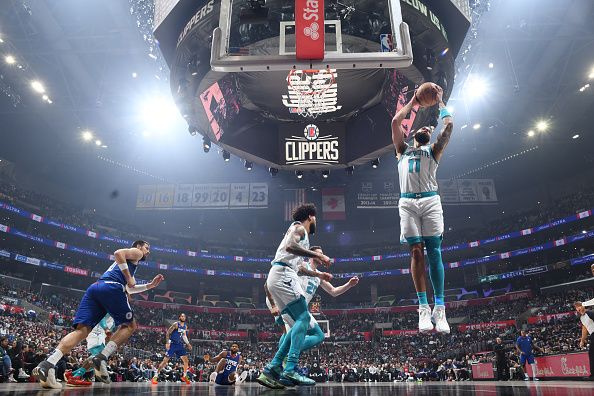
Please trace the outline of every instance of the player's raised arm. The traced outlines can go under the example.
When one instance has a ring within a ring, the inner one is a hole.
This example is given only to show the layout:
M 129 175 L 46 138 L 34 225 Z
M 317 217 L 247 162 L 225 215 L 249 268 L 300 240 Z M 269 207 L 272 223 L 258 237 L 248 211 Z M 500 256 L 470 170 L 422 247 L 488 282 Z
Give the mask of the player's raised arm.
M 298 275 L 304 276 L 315 277 L 319 278 L 323 281 L 329 281 L 333 279 L 333 278 L 332 274 L 326 272 L 322 272 L 308 269 L 305 265 L 301 264 L 298 268 Z
M 213 358 L 210 358 L 210 362 L 213 363 L 218 363 L 221 359 L 225 358 L 227 354 L 227 350 L 224 350 L 221 352 Z
M 401 125 L 403 121 L 410 112 L 414 106 L 418 103 L 415 96 L 413 94 L 413 98 L 403 107 L 396 113 L 393 119 L 391 124 L 392 136 L 393 143 L 395 147 L 398 158 L 399 158 L 401 154 L 405 152 L 407 145 L 404 140 L 405 138 L 405 132 Z
M 334 287 L 332 284 L 327 281 L 323 280 L 320 285 L 327 293 L 333 297 L 339 296 L 343 294 L 358 284 L 360 278 L 356 277 L 351 278 L 348 282 L 338 287 Z
M 443 91 L 440 86 L 438 97 L 439 99 L 440 117 L 443 121 L 444 127 L 438 136 L 436 141 L 432 147 L 433 154 L 436 160 L 439 161 L 442 155 L 445 148 L 449 142 L 451 135 L 453 131 L 453 120 L 452 116 L 447 109 L 445 104 L 442 99 Z
M 287 252 L 298 256 L 310 258 L 316 258 L 323 262 L 324 264 L 328 266 L 330 262 L 330 258 L 318 252 L 307 249 L 301 246 L 299 243 L 301 239 L 305 237 L 307 231 L 303 226 L 299 225 L 292 227 L 289 231 L 291 234 L 289 243 L 286 249 Z

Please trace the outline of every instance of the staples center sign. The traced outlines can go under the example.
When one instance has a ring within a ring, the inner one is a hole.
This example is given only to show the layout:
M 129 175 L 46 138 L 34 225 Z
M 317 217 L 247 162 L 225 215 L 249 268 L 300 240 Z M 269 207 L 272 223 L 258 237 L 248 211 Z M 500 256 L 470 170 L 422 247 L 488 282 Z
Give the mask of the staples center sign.
M 327 166 L 337 165 L 343 162 L 344 154 L 344 126 L 341 124 L 312 123 L 307 125 L 299 124 L 286 126 L 281 129 L 281 156 L 285 165 L 305 166 L 310 165 L 320 166 L 329 165 Z

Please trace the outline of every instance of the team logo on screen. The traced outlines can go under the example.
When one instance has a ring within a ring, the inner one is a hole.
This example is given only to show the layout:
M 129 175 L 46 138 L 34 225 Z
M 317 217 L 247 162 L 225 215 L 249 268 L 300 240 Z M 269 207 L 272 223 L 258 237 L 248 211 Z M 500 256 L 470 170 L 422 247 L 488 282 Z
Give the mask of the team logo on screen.
M 331 165 L 339 163 L 339 137 L 328 135 L 321 136 L 320 130 L 318 126 L 314 124 L 309 124 L 304 128 L 302 136 L 292 136 L 285 139 L 285 160 L 287 165 Z

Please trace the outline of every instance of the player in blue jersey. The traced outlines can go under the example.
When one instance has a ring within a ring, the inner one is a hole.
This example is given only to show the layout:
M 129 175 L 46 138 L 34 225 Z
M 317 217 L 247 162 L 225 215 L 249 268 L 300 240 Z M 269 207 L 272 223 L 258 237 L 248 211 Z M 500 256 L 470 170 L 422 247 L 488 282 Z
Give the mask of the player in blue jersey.
M 80 303 L 73 322 L 74 330 L 63 338 L 53 353 L 33 370 L 33 374 L 37 377 L 44 388 L 62 389 L 55 377 L 55 366 L 62 357 L 68 353 L 91 333 L 92 329 L 109 313 L 112 318 L 117 329 L 101 352 L 93 358 L 96 378 L 105 383 L 111 383 L 107 367 L 107 360 L 117 349 L 121 345 L 127 341 L 137 327 L 133 311 L 129 304 L 126 292 L 133 294 L 142 292 L 157 287 L 164 278 L 160 273 L 147 285 L 137 285 L 134 276 L 139 262 L 144 261 L 150 252 L 150 245 L 145 241 L 140 240 L 134 242 L 131 248 L 119 249 L 114 253 L 115 261 L 101 277 L 87 289 Z
M 189 367 L 188 355 L 187 350 L 191 351 L 192 347 L 187 337 L 187 332 L 186 315 L 182 313 L 178 316 L 178 321 L 172 324 L 167 331 L 166 354 L 159 366 L 152 380 L 152 384 L 157 384 L 160 371 L 167 365 L 171 357 L 178 357 L 182 359 L 184 370 L 182 380 L 188 384 L 191 382 L 187 374 Z
M 417 130 L 413 137 L 415 146 L 409 146 L 405 141 L 406 133 L 401 124 L 414 106 L 419 104 L 415 95 L 410 102 L 398 111 L 392 121 L 392 138 L 398 160 L 398 167 L 400 190 L 399 210 L 401 235 L 401 242 L 409 244 L 411 253 L 411 272 L 419 303 L 419 331 L 426 332 L 433 330 L 432 318 L 435 323 L 435 329 L 441 333 L 451 333 L 445 314 L 444 285 L 444 266 L 442 261 L 441 246 L 444 228 L 443 211 L 439 194 L 436 175 L 439 162 L 454 130 L 452 117 L 442 100 L 443 91 L 439 86 L 434 85 L 439 100 L 440 116 L 445 126 L 434 143 L 430 144 L 431 135 L 434 130 L 430 127 L 423 127 Z M 430 279 L 433 289 L 435 306 L 432 313 L 427 298 L 427 282 L 424 253 L 424 247 L 427 251 Z
M 533 348 L 538 350 L 542 353 L 542 349 L 535 345 L 534 346 L 532 338 L 525 330 L 521 330 L 520 336 L 517 339 L 516 344 L 516 348 L 520 356 L 520 364 L 524 370 L 525 376 L 525 381 L 528 381 L 529 379 L 525 365 L 527 362 L 531 366 L 533 374 L 533 381 L 539 381 L 536 375 L 537 373 L 537 368 L 536 363 L 533 352 Z
M 214 358 L 210 359 L 211 363 L 217 363 L 216 369 L 211 375 L 210 380 L 211 384 L 224 385 L 233 385 L 242 383 L 247 378 L 248 372 L 244 370 L 238 378 L 236 371 L 241 364 L 242 360 L 241 352 L 239 352 L 239 347 L 237 343 L 233 343 L 229 351 L 224 350 Z

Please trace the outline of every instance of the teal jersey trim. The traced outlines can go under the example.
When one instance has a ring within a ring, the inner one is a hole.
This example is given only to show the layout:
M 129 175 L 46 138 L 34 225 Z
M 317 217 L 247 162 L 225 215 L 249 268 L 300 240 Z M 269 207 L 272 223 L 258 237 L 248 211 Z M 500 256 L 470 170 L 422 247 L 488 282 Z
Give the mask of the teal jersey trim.
M 286 267 L 288 267 L 288 265 L 284 263 L 280 262 L 273 262 L 272 265 L 276 265 Z

